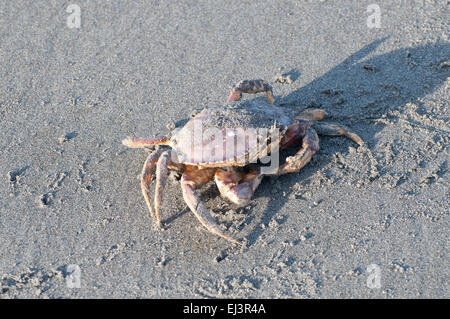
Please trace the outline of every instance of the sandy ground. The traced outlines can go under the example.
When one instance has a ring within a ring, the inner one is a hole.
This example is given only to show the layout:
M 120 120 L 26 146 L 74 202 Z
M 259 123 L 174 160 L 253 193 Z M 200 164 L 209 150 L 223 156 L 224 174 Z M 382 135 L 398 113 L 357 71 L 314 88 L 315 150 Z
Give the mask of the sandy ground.
M 367 6 L 375 1 L 279 1 L 264 5 L 251 1 L 176 1 L 72 1 L 0 1 L 0 297 L 73 298 L 117 297 L 184 298 L 232 297 L 297 298 L 449 298 L 449 220 L 448 173 L 450 58 L 448 1 L 376 1 L 381 11 L 381 28 L 369 28 Z M 170 125 L 180 125 L 195 108 L 224 103 L 231 85 L 242 79 L 263 78 L 272 82 L 278 105 L 300 110 L 310 107 L 326 108 L 330 121 L 351 127 L 367 142 L 362 148 L 345 138 L 322 137 L 320 151 L 301 172 L 263 181 L 249 207 L 237 208 L 222 199 L 213 183 L 203 188 L 202 197 L 218 222 L 233 236 L 247 241 L 247 248 L 239 249 L 205 230 L 186 207 L 176 177 L 169 180 L 163 206 L 164 231 L 154 226 L 141 194 L 138 177 L 148 151 L 124 148 L 120 141 L 127 136 L 152 136 L 168 133 Z M 81 29 L 67 27 L 68 4 L 76 4 L 81 8 Z M 292 84 L 273 83 L 278 72 L 290 72 L 295 80 Z M 80 288 L 71 288 L 70 266 L 80 269 Z

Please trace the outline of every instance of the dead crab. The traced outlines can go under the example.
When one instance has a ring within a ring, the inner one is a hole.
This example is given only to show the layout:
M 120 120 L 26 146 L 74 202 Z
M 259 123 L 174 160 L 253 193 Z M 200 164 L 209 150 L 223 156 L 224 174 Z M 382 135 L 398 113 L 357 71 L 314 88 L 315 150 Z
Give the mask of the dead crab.
M 341 126 L 318 121 L 322 120 L 327 113 L 321 109 L 308 109 L 294 117 L 287 108 L 275 106 L 271 86 L 262 80 L 246 80 L 238 83 L 231 90 L 228 100 L 228 104 L 204 109 L 189 121 L 180 129 L 173 132 L 171 137 L 147 138 L 127 138 L 121 142 L 130 148 L 139 148 L 157 145 L 167 145 L 171 148 L 160 148 L 150 153 L 144 164 L 141 179 L 141 189 L 151 215 L 158 225 L 161 226 L 160 211 L 164 188 L 168 175 L 168 170 L 172 169 L 181 172 L 181 186 L 184 200 L 197 218 L 209 231 L 238 245 L 242 243 L 222 231 L 214 220 L 209 210 L 201 201 L 196 190 L 214 178 L 216 184 L 222 196 L 241 207 L 248 203 L 264 176 L 270 174 L 263 171 L 261 164 L 251 165 L 264 155 L 275 154 L 275 150 L 296 146 L 301 146 L 300 150 L 293 156 L 287 158 L 285 162 L 270 173 L 280 175 L 298 171 L 308 163 L 313 155 L 319 150 L 319 139 L 317 134 L 335 136 L 339 135 L 346 136 L 362 146 L 363 141 L 358 135 Z M 242 93 L 258 93 L 265 92 L 270 103 L 260 99 L 240 101 Z M 149 194 L 153 171 L 156 170 L 156 186 L 153 210 Z

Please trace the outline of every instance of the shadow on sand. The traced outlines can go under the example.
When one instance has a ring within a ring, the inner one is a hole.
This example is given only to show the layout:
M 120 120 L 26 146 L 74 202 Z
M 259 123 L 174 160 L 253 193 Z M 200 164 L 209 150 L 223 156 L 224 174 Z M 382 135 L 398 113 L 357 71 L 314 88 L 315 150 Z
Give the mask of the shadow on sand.
M 420 101 L 421 98 L 431 93 L 439 86 L 443 84 L 450 75 L 450 69 L 448 63 L 450 56 L 450 43 L 437 43 L 399 49 L 387 53 L 373 56 L 376 48 L 388 38 L 383 38 L 369 44 L 317 79 L 276 102 L 282 106 L 299 108 L 299 111 L 308 107 L 318 107 L 323 108 L 330 114 L 330 121 L 348 126 L 362 137 L 369 149 L 377 143 L 376 134 L 385 127 L 379 124 L 375 125 L 376 120 L 394 110 L 400 110 L 410 102 L 419 105 L 418 112 L 427 113 Z M 266 226 L 282 207 L 289 196 L 293 191 L 293 186 L 300 181 L 309 179 L 316 171 L 327 165 L 331 158 L 320 160 L 318 164 L 313 158 L 314 169 L 306 167 L 298 173 L 285 175 L 278 178 L 278 182 L 282 186 L 283 198 L 276 200 L 270 200 L 263 213 L 257 217 L 249 213 L 244 225 L 253 224 L 253 228 L 246 237 L 248 241 L 248 245 L 252 245 L 264 230 L 257 226 L 263 222 Z M 256 192 L 255 198 L 262 196 L 271 196 L 272 183 L 268 183 L 266 178 Z M 344 143 L 353 144 L 343 137 Z M 283 218 L 278 224 L 282 224 L 287 218 Z

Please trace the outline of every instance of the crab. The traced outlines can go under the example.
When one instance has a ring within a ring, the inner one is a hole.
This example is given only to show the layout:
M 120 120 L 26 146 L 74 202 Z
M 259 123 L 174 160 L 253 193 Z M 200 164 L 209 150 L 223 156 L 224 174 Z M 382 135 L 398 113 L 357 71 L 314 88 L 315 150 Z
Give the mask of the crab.
M 349 138 L 359 145 L 363 145 L 363 140 L 355 133 L 345 127 L 330 123 L 320 122 L 327 114 L 323 109 L 307 109 L 296 115 L 288 108 L 274 105 L 273 89 L 265 80 L 242 80 L 232 87 L 226 104 L 205 108 L 186 123 L 183 127 L 173 131 L 170 136 L 150 138 L 138 138 L 128 137 L 121 142 L 126 146 L 132 148 L 142 148 L 160 145 L 165 145 L 169 147 L 158 147 L 150 153 L 144 163 L 140 179 L 142 193 L 151 215 L 158 226 L 162 226 L 160 211 L 165 186 L 170 169 L 181 173 L 180 183 L 184 200 L 192 212 L 207 230 L 237 245 L 242 245 L 242 241 L 234 238 L 221 229 L 212 216 L 211 211 L 202 203 L 197 190 L 210 181 L 214 180 L 222 196 L 238 206 L 246 206 L 265 175 L 280 175 L 297 172 L 307 164 L 319 149 L 319 135 L 344 136 Z M 298 146 L 299 150 L 273 169 L 266 169 L 261 163 L 261 158 L 278 154 L 278 150 Z M 254 94 L 265 92 L 268 101 L 263 99 L 241 100 L 243 92 Z M 156 170 L 156 183 L 154 197 L 154 209 L 150 197 L 150 184 Z

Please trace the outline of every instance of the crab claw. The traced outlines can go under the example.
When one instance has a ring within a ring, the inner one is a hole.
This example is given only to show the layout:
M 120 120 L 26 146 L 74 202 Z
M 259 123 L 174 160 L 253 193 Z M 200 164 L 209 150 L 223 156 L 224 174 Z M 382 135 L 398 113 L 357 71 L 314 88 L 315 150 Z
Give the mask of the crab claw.
M 240 100 L 240 99 L 242 95 L 242 93 L 233 89 L 232 89 L 229 96 L 227 100 L 227 103 L 229 103 Z
M 234 101 L 238 101 L 242 97 L 242 93 L 247 93 L 254 94 L 262 92 L 265 92 L 270 103 L 273 104 L 274 100 L 272 92 L 272 87 L 268 83 L 261 79 L 255 80 L 244 80 L 239 82 L 232 87 L 230 94 L 227 101 L 229 103 Z

